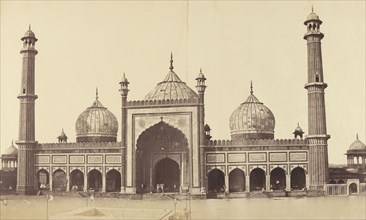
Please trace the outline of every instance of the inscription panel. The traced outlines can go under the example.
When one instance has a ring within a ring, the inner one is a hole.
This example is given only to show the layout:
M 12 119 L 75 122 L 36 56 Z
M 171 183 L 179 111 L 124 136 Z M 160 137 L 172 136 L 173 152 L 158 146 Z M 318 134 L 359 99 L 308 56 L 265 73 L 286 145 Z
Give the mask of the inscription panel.
M 41 164 L 48 163 L 46 164 L 50 163 L 50 157 L 47 155 L 36 155 L 36 163 Z
M 206 159 L 207 163 L 224 163 L 225 161 L 225 154 L 221 153 L 223 154 L 208 154 L 206 155 Z
M 249 162 L 266 162 L 267 158 L 266 160 L 266 153 L 249 153 Z
M 106 158 L 106 163 L 110 163 L 112 164 L 117 163 L 121 163 L 121 156 L 115 155 L 107 155 Z
M 67 159 L 66 161 L 66 155 L 55 155 L 53 156 L 52 157 L 52 163 L 57 164 L 62 164 L 66 163 Z
M 246 162 L 246 154 L 244 153 L 234 153 L 236 154 L 232 153 L 234 154 L 228 154 L 228 162 L 230 163 L 245 162 Z
M 285 152 L 281 152 L 277 153 L 269 153 L 269 158 L 271 162 L 286 162 L 287 160 L 287 153 Z
M 307 159 L 307 153 L 305 152 L 290 152 L 290 161 L 306 161 Z
M 102 162 L 102 155 L 92 155 L 94 156 L 88 155 L 87 160 L 90 165 L 90 163 L 97 164 L 101 164 Z
M 69 159 L 71 164 L 78 164 L 85 163 L 85 158 L 86 157 L 82 156 L 71 155 Z

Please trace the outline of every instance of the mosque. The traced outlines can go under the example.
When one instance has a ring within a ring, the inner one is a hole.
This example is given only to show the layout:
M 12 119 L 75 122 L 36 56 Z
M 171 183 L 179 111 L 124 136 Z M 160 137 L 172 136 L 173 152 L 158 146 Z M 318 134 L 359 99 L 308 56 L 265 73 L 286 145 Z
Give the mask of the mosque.
M 114 192 L 128 195 L 160 192 L 171 193 L 188 193 L 199 196 L 220 193 L 247 193 L 257 191 L 321 191 L 328 182 L 328 153 L 327 140 L 331 137 L 327 134 L 324 92 L 326 86 L 322 66 L 321 41 L 324 35 L 320 31 L 321 19 L 312 11 L 304 23 L 306 27 L 304 38 L 307 42 L 308 64 L 308 76 L 305 88 L 308 92 L 308 134 L 303 138 L 303 130 L 298 126 L 294 132 L 294 139 L 274 139 L 275 118 L 270 109 L 261 102 L 254 94 L 252 85 L 247 98 L 234 110 L 229 119 L 231 140 L 211 140 L 210 128 L 205 122 L 205 76 L 201 70 L 196 77 L 196 90 L 192 89 L 180 79 L 174 68 L 172 55 L 168 74 L 143 99 L 136 101 L 128 100 L 129 82 L 124 74 L 120 82 L 121 106 L 121 118 L 117 119 L 113 113 L 103 106 L 97 90 L 95 100 L 91 100 L 92 105 L 82 112 L 75 123 L 76 133 L 76 143 L 67 143 L 67 136 L 62 130 L 57 143 L 39 143 L 35 137 L 35 101 L 38 97 L 35 93 L 35 57 L 38 52 L 35 47 L 37 40 L 34 33 L 29 29 L 22 38 L 23 46 L 21 51 L 23 63 L 20 93 L 19 136 L 16 142 L 17 148 L 13 145 L 2 155 L 3 174 L 8 170 L 8 184 L 20 194 L 33 194 L 40 189 L 59 192 L 86 191 L 91 190 L 102 193 Z M 117 142 L 118 131 L 121 136 L 121 142 Z M 366 158 L 364 154 L 362 158 L 363 164 Z

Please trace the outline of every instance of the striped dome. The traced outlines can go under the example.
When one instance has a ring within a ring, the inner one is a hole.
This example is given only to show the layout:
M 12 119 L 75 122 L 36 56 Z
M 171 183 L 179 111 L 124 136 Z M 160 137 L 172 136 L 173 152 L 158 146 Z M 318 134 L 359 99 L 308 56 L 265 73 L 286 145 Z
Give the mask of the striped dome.
M 156 87 L 145 96 L 144 100 L 166 100 L 187 99 L 198 99 L 198 95 L 180 79 L 176 73 L 172 71 L 170 71 L 162 82 L 158 83 Z
M 244 103 L 241 104 L 231 115 L 229 123 L 230 125 L 231 135 L 233 140 L 248 139 L 274 139 L 275 118 L 271 110 L 264 105 L 252 94 L 251 94 Z
M 97 97 L 92 106 L 88 108 L 83 112 L 81 113 L 76 122 L 76 142 L 116 142 L 117 135 L 118 129 L 118 122 L 115 116 L 106 108 L 101 104 Z
M 169 100 L 186 99 L 191 100 L 193 99 L 198 100 L 198 96 L 197 93 L 187 86 L 185 82 L 183 82 L 173 70 L 174 69 L 173 64 L 173 58 L 171 54 L 170 66 L 170 70 L 165 78 L 162 82 L 158 83 L 156 87 L 152 90 L 145 96 L 144 100 Z

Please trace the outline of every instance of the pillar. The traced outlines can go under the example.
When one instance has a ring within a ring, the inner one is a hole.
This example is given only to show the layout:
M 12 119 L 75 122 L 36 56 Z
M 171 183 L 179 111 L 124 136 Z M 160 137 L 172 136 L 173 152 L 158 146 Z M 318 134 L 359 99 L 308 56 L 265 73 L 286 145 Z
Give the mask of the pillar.
M 268 173 L 266 176 L 266 191 L 270 191 L 271 190 L 270 187 L 270 176 Z
M 245 186 L 245 190 L 246 192 L 250 192 L 250 175 L 246 175 L 245 182 L 246 180 Z
M 102 172 L 102 192 L 106 192 L 106 173 L 104 172 Z
M 69 172 L 70 174 L 69 170 L 66 170 L 66 175 L 67 183 L 66 192 L 69 192 L 70 190 L 70 179 Z
M 52 169 L 50 169 L 49 180 L 49 191 L 52 191 L 53 189 L 53 176 Z
M 229 175 L 227 175 L 229 174 L 225 175 L 225 192 L 228 193 L 229 191 L 229 185 L 230 187 L 229 179 Z
M 310 180 L 308 172 L 305 176 L 306 180 L 306 188 L 309 189 L 310 185 Z
M 83 191 L 86 192 L 88 191 L 88 180 L 87 175 L 87 171 L 85 168 L 84 177 L 84 186 Z
M 288 175 L 286 175 L 286 189 L 284 190 L 288 191 L 291 191 L 291 177 L 288 173 Z

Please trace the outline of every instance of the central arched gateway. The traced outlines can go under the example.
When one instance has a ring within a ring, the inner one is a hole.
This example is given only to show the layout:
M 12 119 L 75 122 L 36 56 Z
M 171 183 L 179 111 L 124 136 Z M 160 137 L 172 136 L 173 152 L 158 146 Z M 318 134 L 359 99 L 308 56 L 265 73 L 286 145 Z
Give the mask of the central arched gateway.
M 137 141 L 136 158 L 136 190 L 138 193 L 153 192 L 157 192 L 158 188 L 158 184 L 164 184 L 163 188 L 164 192 L 178 192 L 181 188 L 181 186 L 189 186 L 189 180 L 188 140 L 180 130 L 168 124 L 161 120 L 160 122 L 142 132 Z
M 161 185 L 161 187 L 163 187 L 164 192 L 175 192 L 179 191 L 180 185 L 180 172 L 178 163 L 173 160 L 169 158 L 164 158 L 156 163 L 155 168 L 154 185 L 156 186 Z

